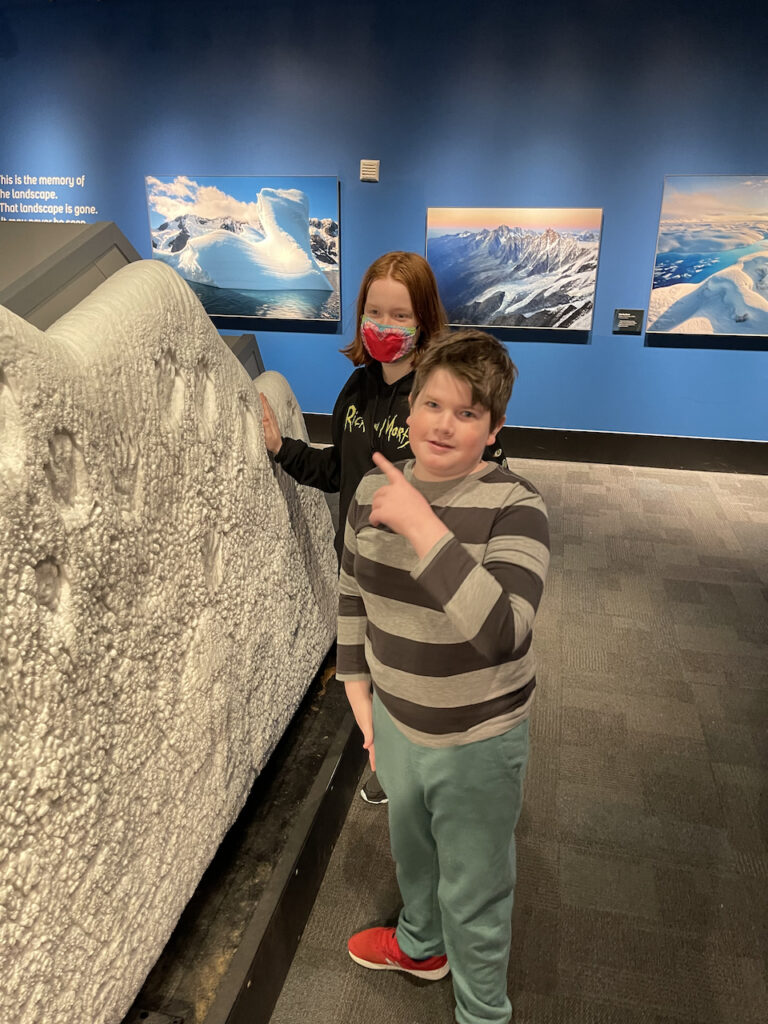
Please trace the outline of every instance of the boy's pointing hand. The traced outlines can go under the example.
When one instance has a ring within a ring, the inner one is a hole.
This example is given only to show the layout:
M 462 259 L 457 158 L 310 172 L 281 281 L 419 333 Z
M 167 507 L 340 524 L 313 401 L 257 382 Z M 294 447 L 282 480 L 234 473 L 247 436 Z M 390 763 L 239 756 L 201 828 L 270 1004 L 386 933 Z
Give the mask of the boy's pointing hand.
M 378 452 L 374 452 L 373 460 L 377 467 L 382 470 L 388 482 L 378 489 L 373 498 L 370 517 L 371 524 L 375 526 L 384 524 L 397 533 L 407 536 L 407 527 L 418 517 L 433 514 L 427 501 L 405 478 L 402 472 Z
M 407 481 L 402 472 L 393 465 L 380 452 L 374 452 L 373 461 L 385 474 L 388 482 L 376 491 L 371 505 L 370 521 L 373 526 L 384 525 L 408 539 L 421 559 L 443 535 L 450 531 L 435 514 L 426 499 Z

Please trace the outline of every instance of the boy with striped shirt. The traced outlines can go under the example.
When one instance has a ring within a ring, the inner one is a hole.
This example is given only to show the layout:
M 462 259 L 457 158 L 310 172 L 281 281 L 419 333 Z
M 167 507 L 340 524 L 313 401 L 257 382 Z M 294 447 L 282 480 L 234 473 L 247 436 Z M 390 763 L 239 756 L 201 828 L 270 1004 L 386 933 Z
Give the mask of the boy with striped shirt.
M 418 365 L 411 395 L 410 442 L 415 458 L 396 467 L 376 453 L 376 467 L 362 479 L 348 512 L 341 567 L 337 667 L 374 768 L 387 795 L 392 849 L 403 905 L 396 928 L 370 928 L 351 937 L 348 946 L 353 961 L 373 969 L 394 969 L 434 981 L 452 972 L 458 1024 L 508 1024 L 512 1011 L 506 988 L 515 877 L 514 830 L 519 816 L 528 750 L 528 718 L 536 681 L 530 637 L 550 557 L 546 508 L 535 487 L 505 468 L 481 460 L 502 424 L 517 371 L 502 344 L 488 334 L 468 328 L 435 340 Z

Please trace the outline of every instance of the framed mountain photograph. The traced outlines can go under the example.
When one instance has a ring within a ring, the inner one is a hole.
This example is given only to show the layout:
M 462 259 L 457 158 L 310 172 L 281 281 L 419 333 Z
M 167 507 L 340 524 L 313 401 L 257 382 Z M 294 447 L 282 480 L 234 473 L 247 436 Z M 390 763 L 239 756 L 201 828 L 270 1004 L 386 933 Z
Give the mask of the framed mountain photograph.
M 590 331 L 592 323 L 603 210 L 588 208 L 428 208 L 426 256 L 434 272 L 450 324 L 486 327 L 527 328 L 551 331 Z
M 747 336 L 768 337 L 768 176 L 706 175 L 672 175 L 665 177 L 646 332 L 649 344 L 658 344 L 660 335 L 697 336 L 711 339 Z
M 340 317 L 340 250 L 338 178 L 330 177 L 291 177 L 157 175 L 145 177 L 153 257 L 169 264 L 188 282 L 218 326 L 246 318 L 276 318 L 282 320 L 338 321 Z

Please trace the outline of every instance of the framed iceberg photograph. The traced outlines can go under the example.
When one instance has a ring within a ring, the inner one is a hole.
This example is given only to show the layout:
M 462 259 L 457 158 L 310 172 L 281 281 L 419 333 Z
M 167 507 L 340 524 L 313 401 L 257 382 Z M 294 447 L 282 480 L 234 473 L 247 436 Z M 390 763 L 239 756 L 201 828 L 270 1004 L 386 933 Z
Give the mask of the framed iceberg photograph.
M 602 223 L 602 209 L 588 208 L 428 208 L 426 256 L 436 276 L 450 324 L 497 328 L 527 328 L 551 331 L 587 332 L 591 330 Z
M 338 178 L 321 176 L 273 177 L 248 176 L 154 175 L 145 177 L 153 258 L 169 263 L 188 283 L 218 326 L 248 318 L 312 321 L 340 321 L 340 250 Z
M 660 335 L 709 338 L 717 348 L 717 340 L 754 336 L 768 339 L 768 176 L 705 175 L 672 175 L 665 176 L 646 333 L 647 344 L 659 344 Z

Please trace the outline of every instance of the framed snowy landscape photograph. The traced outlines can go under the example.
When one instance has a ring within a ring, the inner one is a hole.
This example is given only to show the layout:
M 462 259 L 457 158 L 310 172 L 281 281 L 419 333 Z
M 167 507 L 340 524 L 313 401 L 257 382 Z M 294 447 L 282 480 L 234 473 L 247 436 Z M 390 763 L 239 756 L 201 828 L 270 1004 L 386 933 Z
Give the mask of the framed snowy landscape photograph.
M 169 263 L 189 284 L 200 299 L 209 316 L 226 324 L 226 318 L 277 318 L 283 320 L 339 321 L 340 317 L 340 254 L 338 178 L 332 177 L 294 177 L 154 175 L 145 177 L 153 258 Z
M 603 210 L 588 208 L 428 208 L 426 256 L 436 276 L 450 324 L 486 327 L 506 327 L 589 332 L 592 322 Z
M 768 176 L 702 175 L 674 175 L 665 177 L 651 293 L 646 332 L 650 334 L 725 336 L 768 336 Z

